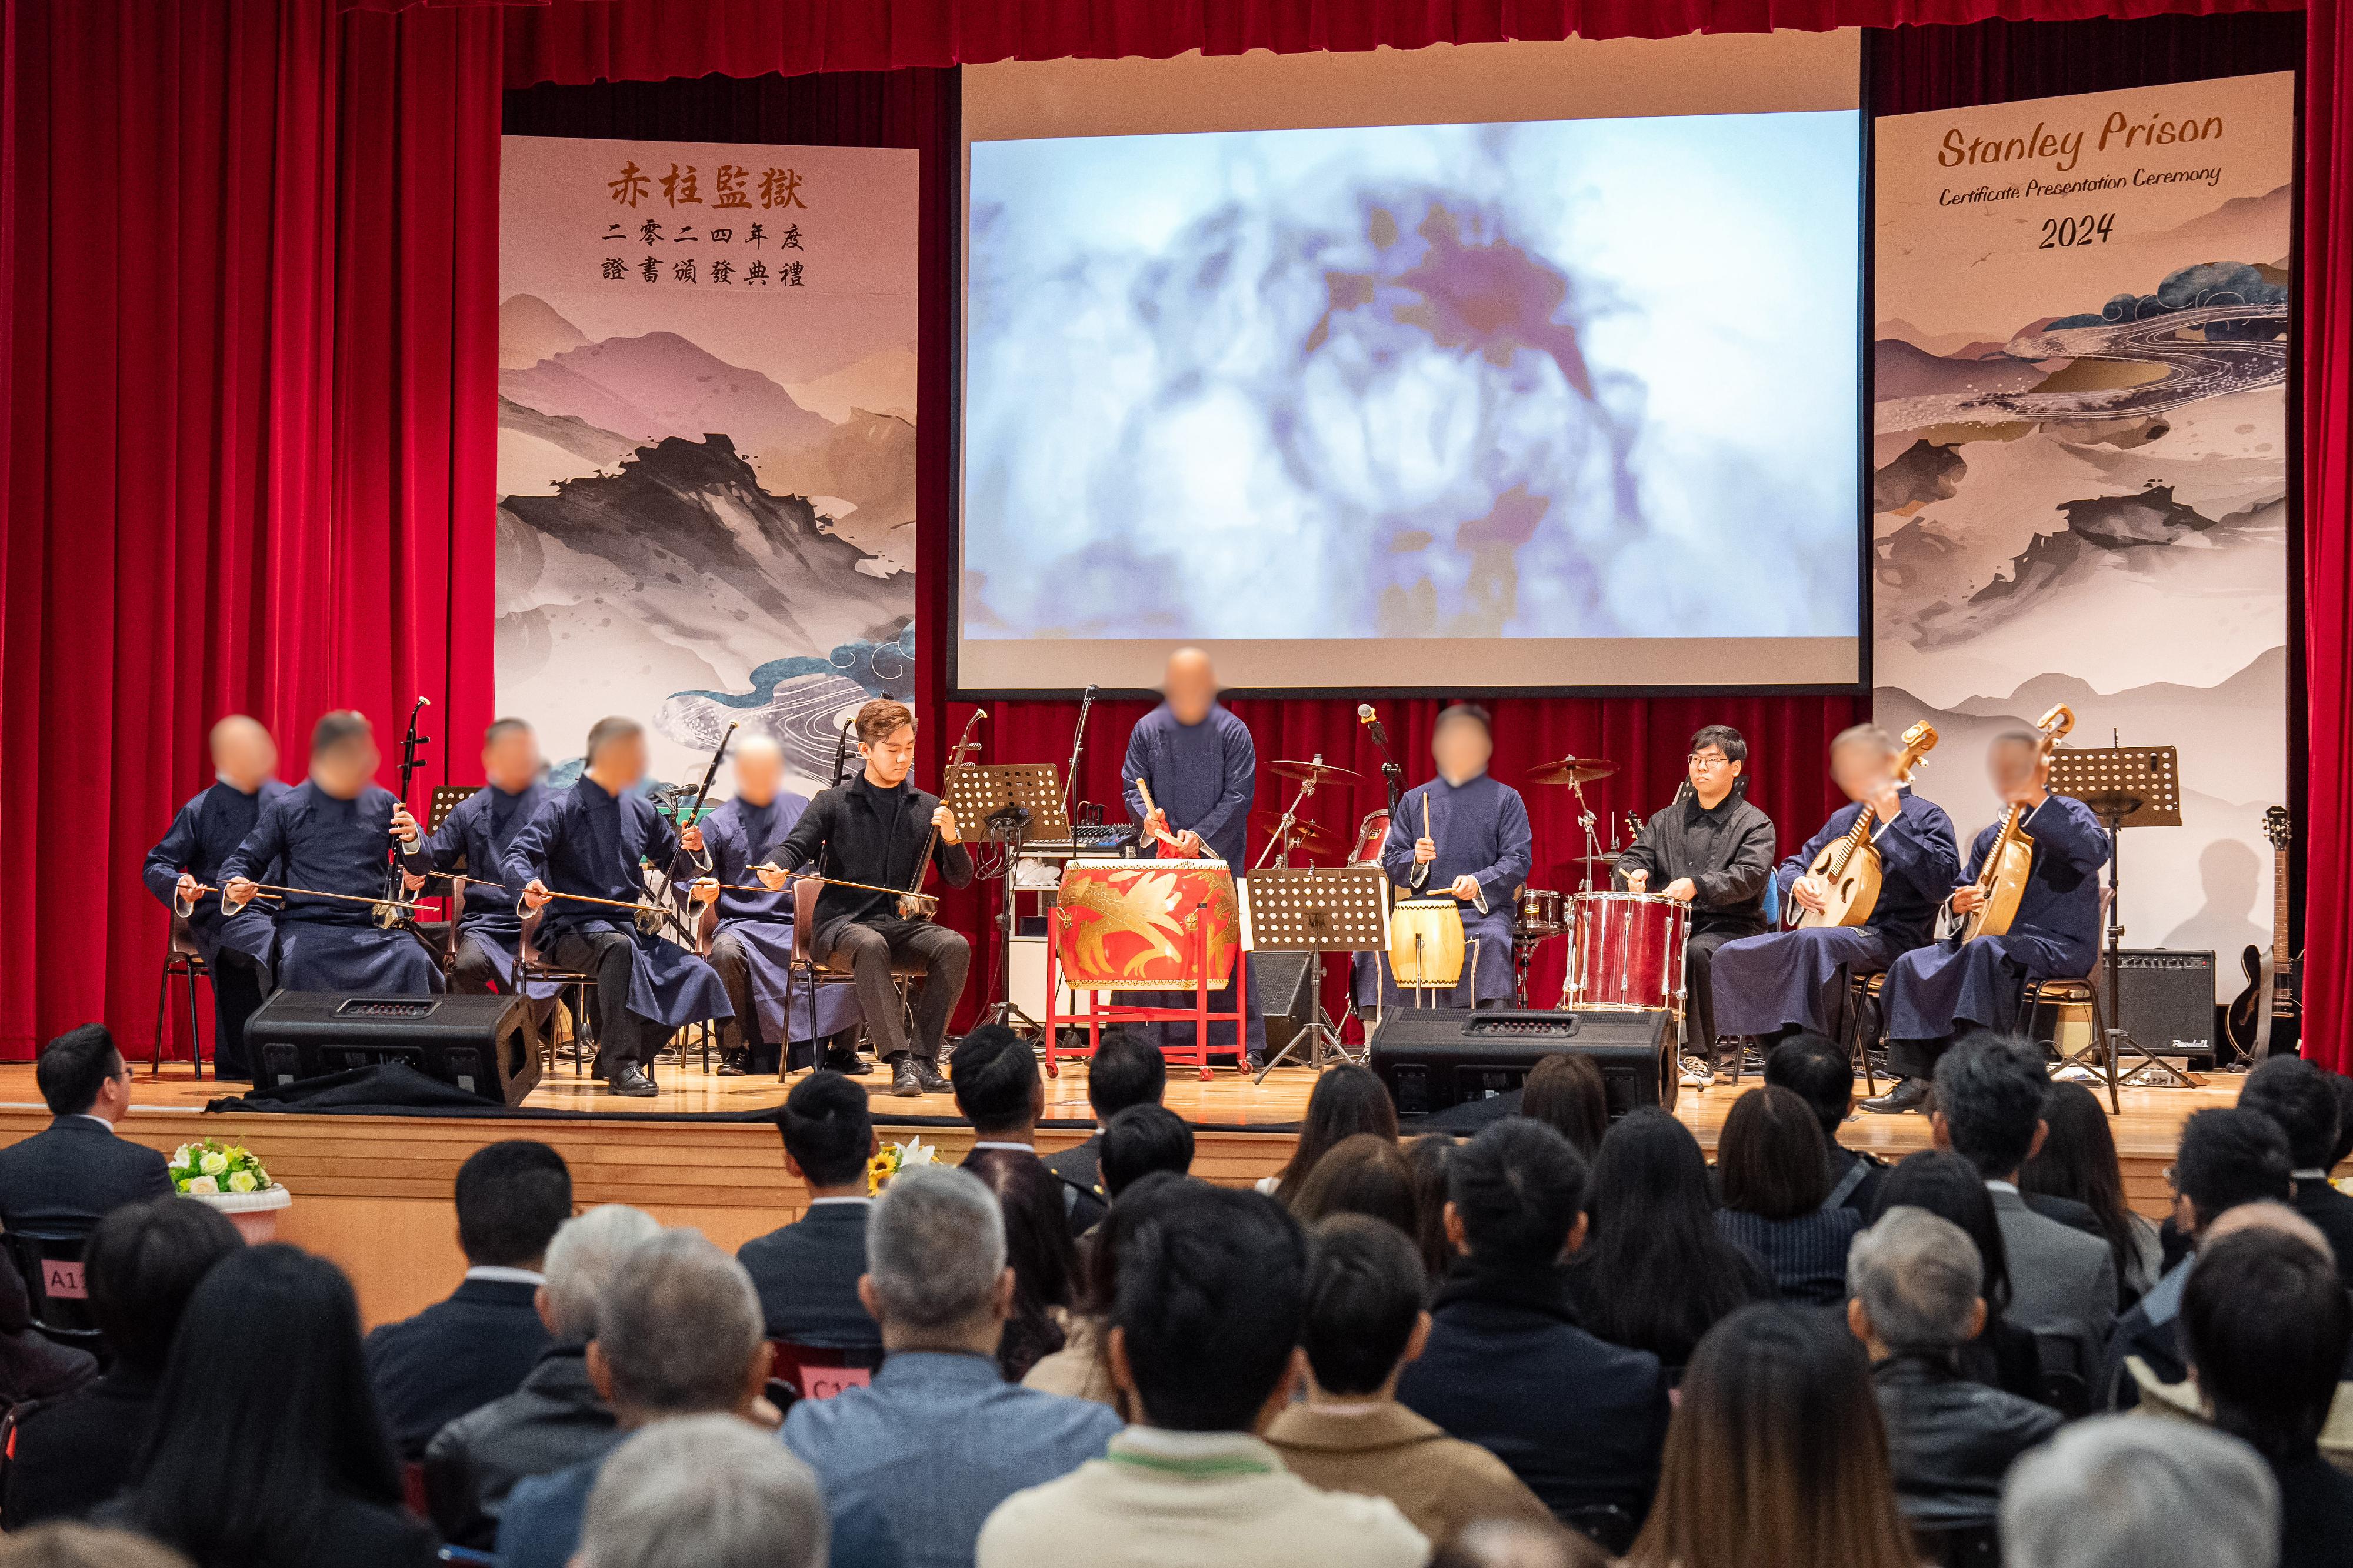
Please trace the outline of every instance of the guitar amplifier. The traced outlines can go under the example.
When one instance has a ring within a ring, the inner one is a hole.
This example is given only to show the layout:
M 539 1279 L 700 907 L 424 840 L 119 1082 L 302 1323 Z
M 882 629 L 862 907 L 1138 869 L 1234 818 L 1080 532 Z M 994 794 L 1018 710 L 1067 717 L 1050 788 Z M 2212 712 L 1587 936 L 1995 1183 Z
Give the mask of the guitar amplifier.
M 350 994 L 279 992 L 252 1015 L 247 1025 L 248 1055 L 256 1063 L 258 1086 L 269 1087 L 393 1060 L 493 1103 L 518 1105 L 540 1079 L 541 1068 L 524 1025 L 526 1003 L 521 996 L 465 994 L 374 996 Z
M 1395 1007 L 1385 1012 L 1370 1044 L 1370 1066 L 1388 1089 L 1400 1116 L 1420 1115 L 1513 1093 L 1521 1089 L 1530 1070 L 1547 1056 L 1571 1054 L 1590 1058 L 1601 1070 L 1611 1121 L 1644 1105 L 1672 1110 L 1680 1081 L 1674 1016 L 1664 1011 L 1638 1013 Z
M 2211 951 L 2127 950 L 2119 952 L 2118 1004 L 2121 1018 L 2113 1021 L 2152 1054 L 2207 1064 L 2215 1059 L 2215 955 Z M 2107 998 L 2107 967 L 2104 959 L 2095 975 L 2104 1007 Z

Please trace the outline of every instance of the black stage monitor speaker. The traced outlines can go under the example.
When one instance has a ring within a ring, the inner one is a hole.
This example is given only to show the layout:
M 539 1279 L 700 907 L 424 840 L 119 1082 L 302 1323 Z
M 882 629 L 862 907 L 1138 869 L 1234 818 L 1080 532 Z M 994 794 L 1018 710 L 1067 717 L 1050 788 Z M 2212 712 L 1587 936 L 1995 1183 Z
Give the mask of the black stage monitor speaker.
M 1369 1048 L 1371 1067 L 1388 1087 L 1401 1116 L 1422 1115 L 1519 1090 L 1533 1066 L 1547 1056 L 1571 1054 L 1588 1057 L 1601 1069 L 1611 1120 L 1644 1105 L 1672 1109 L 1679 1083 L 1674 1018 L 1665 1011 L 1641 1013 L 1396 1008 L 1386 1011 Z
M 2119 952 L 2118 1025 L 2151 1054 L 2184 1058 L 2203 1066 L 2215 1057 L 2215 954 L 2211 951 L 2126 950 Z M 2104 1006 L 2107 996 L 2106 964 L 2104 958 L 2096 976 Z
M 1310 978 L 1314 955 L 1308 952 L 1271 951 L 1250 954 L 1250 966 L 1257 982 L 1266 1034 L 1266 1049 L 1270 1059 L 1289 1046 L 1313 1017 L 1315 999 Z
M 248 1052 L 258 1068 L 258 1084 L 266 1087 L 393 1060 L 494 1103 L 518 1105 L 540 1079 L 540 1062 L 529 1046 L 521 996 L 465 994 L 373 996 L 337 993 L 280 992 L 253 1014 L 247 1026 Z

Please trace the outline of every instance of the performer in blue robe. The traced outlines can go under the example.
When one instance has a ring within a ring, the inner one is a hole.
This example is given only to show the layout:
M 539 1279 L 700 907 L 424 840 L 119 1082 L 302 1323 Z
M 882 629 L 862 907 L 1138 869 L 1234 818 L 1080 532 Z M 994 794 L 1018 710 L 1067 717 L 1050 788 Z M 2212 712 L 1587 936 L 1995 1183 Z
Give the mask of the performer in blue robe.
M 663 866 L 670 882 L 681 886 L 696 874 L 703 846 L 700 828 L 675 829 L 636 788 L 646 773 L 649 752 L 641 724 L 617 716 L 599 721 L 588 733 L 584 773 L 570 790 L 550 795 L 507 847 L 502 881 L 521 891 L 524 909 L 544 910 L 534 942 L 556 964 L 596 975 L 590 999 L 601 1070 L 608 1090 L 628 1098 L 650 1098 L 659 1091 L 650 1073 L 655 1058 L 674 1029 L 690 1022 L 728 1019 L 733 1011 L 715 972 L 676 940 L 677 931 L 648 935 L 627 912 L 552 896 L 564 892 L 620 902 L 655 904 L 645 883 L 645 864 Z
M 1862 926 L 1794 929 L 1749 937 L 1724 944 L 1713 959 L 1712 986 L 1718 1033 L 1766 1039 L 1792 1029 L 1835 1034 L 1841 1014 L 1845 976 L 1883 971 L 1900 955 L 1928 942 L 1934 916 L 1958 872 L 1958 853 L 1952 825 L 1944 810 L 1896 781 L 1894 765 L 1901 750 L 1886 731 L 1868 724 L 1848 729 L 1834 739 L 1830 752 L 1832 778 L 1854 803 L 1841 809 L 1776 872 L 1782 907 L 1818 908 L 1824 889 L 1806 871 L 1819 851 L 1848 832 L 1867 805 L 1876 814 L 1871 839 L 1882 860 L 1883 886 L 1870 919 Z
M 823 1065 L 830 1070 L 862 1076 L 872 1068 L 856 1055 L 853 1034 L 860 1016 L 854 986 L 818 985 L 813 1019 L 806 985 L 796 993 L 789 970 L 794 941 L 794 900 L 790 887 L 751 892 L 757 866 L 768 864 L 809 805 L 807 798 L 783 788 L 786 763 L 781 746 L 765 732 L 736 742 L 733 756 L 734 796 L 706 814 L 701 825 L 712 868 L 693 888 L 697 900 L 712 904 L 716 921 L 706 956 L 727 991 L 734 1016 L 723 1029 L 723 1073 L 732 1077 L 767 1068 L 765 1047 L 776 1041 L 796 1055 L 795 1067 L 816 1058 L 815 1040 L 827 1041 Z
M 2029 875 L 2008 932 L 1964 942 L 1957 930 L 1942 941 L 1905 953 L 1891 966 L 1883 988 L 1891 1071 L 1901 1079 L 1887 1094 L 1863 1102 L 1865 1109 L 1886 1112 L 1916 1109 L 1926 1100 L 1936 1062 L 1954 1037 L 1974 1026 L 2008 1032 L 2015 1024 L 2026 981 L 2032 978 L 2083 977 L 2090 972 L 2099 953 L 2100 875 L 2111 850 L 2102 821 L 2082 801 L 2048 793 L 2049 760 L 2041 754 L 2039 734 L 2021 730 L 1998 735 L 1988 749 L 1988 772 L 2005 805 L 2022 810 L 2021 829 L 2033 842 Z M 1978 833 L 1948 904 L 1957 924 L 1982 903 L 1976 883 L 2001 831 L 1999 820 Z
M 1431 747 L 1440 776 L 1404 794 L 1381 849 L 1382 864 L 1404 899 L 1451 897 L 1460 909 L 1466 941 L 1464 973 L 1451 991 L 1430 992 L 1428 1005 L 1440 1006 L 1510 1005 L 1515 1001 L 1513 938 L 1514 901 L 1532 864 L 1532 836 L 1525 803 L 1518 792 L 1486 772 L 1493 746 L 1487 710 L 1472 703 L 1445 708 L 1436 722 Z M 1381 1005 L 1422 1005 L 1422 991 L 1399 992 L 1386 954 L 1373 954 L 1381 979 Z M 1422 833 L 1426 802 L 1430 832 Z M 1472 942 L 1477 942 L 1475 965 L 1470 960 Z
M 262 808 L 290 789 L 275 776 L 278 751 L 266 728 L 247 715 L 230 715 L 216 722 L 209 736 L 216 783 L 185 803 L 144 862 L 142 879 L 159 900 L 186 920 L 197 952 L 206 966 L 215 1004 L 214 1069 L 221 1079 L 250 1079 L 243 1038 L 245 1022 L 271 989 L 269 964 L 276 931 L 266 906 L 248 905 L 236 914 L 223 914 L 218 890 L 221 866 L 256 826 Z M 260 879 L 281 881 L 274 867 Z
M 1171 655 L 1164 677 L 1164 701 L 1134 725 L 1123 766 L 1124 796 L 1133 820 L 1176 837 L 1182 854 L 1220 858 L 1229 866 L 1238 885 L 1246 874 L 1248 818 L 1255 790 L 1256 749 L 1245 724 L 1216 700 L 1217 682 L 1208 657 L 1198 649 L 1184 648 Z M 1253 1070 L 1263 1061 L 1264 1032 L 1255 971 L 1245 954 L 1237 959 L 1247 970 L 1247 1057 Z M 1190 1048 L 1189 1024 L 1163 1022 L 1155 1033 L 1165 1048 Z M 1193 993 L 1140 993 L 1134 995 L 1138 1005 L 1191 1006 Z M 1236 1047 L 1229 1025 L 1210 1027 L 1210 1048 L 1232 1052 Z M 1230 985 L 1209 994 L 1212 1011 L 1232 1011 Z M 1150 791 L 1154 807 L 1144 805 L 1144 789 Z
M 354 710 L 334 710 L 322 717 L 313 731 L 309 780 L 274 799 L 259 812 L 255 826 L 222 867 L 225 905 L 243 909 L 264 879 L 342 899 L 286 894 L 277 920 L 273 974 L 277 986 L 291 991 L 423 994 L 441 992 L 444 980 L 430 951 L 412 930 L 377 927 L 370 904 L 350 900 L 380 897 L 395 838 L 413 840 L 417 829 L 394 795 L 371 782 L 381 760 L 368 720 Z
M 542 758 L 533 730 L 520 719 L 496 720 L 486 731 L 482 754 L 485 785 L 455 806 L 436 830 L 403 855 L 404 868 L 416 875 L 462 870 L 470 877 L 459 919 L 458 941 L 448 984 L 452 992 L 476 994 L 513 993 L 521 929 L 514 890 L 503 885 L 505 855 L 512 841 L 551 793 L 542 780 Z M 531 989 L 534 1003 L 550 1004 L 559 988 L 541 982 Z

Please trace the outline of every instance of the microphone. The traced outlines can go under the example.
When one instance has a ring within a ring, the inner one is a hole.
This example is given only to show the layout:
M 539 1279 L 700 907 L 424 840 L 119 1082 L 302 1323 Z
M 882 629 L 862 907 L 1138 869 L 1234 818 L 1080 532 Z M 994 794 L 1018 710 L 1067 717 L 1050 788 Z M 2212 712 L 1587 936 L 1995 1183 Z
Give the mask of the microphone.
M 1357 710 L 1358 721 L 1366 727 L 1376 745 L 1386 753 L 1388 743 L 1384 729 L 1370 703 L 1360 703 Z

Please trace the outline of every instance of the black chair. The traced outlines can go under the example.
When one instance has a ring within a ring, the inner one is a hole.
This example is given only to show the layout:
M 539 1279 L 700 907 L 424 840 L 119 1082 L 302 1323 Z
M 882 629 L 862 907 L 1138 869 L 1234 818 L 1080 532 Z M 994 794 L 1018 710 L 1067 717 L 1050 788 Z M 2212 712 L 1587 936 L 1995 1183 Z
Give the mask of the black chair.
M 1638 1533 L 1637 1522 L 1631 1514 L 1616 1505 L 1598 1504 L 1568 1510 L 1562 1521 L 1592 1540 L 1614 1560 L 1624 1555 L 1630 1548 Z
M 88 1236 L 10 1231 L 0 1236 L 6 1243 L 11 1258 L 25 1283 L 35 1327 L 51 1341 L 104 1357 L 104 1341 L 89 1305 L 82 1267 Z
M 1848 1047 L 1851 1062 L 1865 1077 L 1868 1093 L 1875 1098 L 1878 1092 L 1873 1051 L 1883 1047 L 1885 1014 L 1882 1000 L 1886 975 L 1884 971 L 1846 973 L 1841 984 L 1846 1002 L 1846 1016 L 1841 1022 L 1841 1033 Z
M 797 977 L 805 988 L 807 1016 L 815 1034 L 817 989 L 821 984 L 854 984 L 854 977 L 849 971 L 831 968 L 815 952 L 816 910 L 824 885 L 811 877 L 793 881 L 794 908 L 792 959 L 788 966 L 787 996 L 790 993 L 792 977 Z M 892 972 L 906 1031 L 912 1032 L 912 1011 L 907 998 L 910 983 L 926 973 L 921 964 L 893 963 Z M 789 1039 L 780 1045 L 778 1080 L 788 1078 L 792 1055 Z
M 209 970 L 197 947 L 192 928 L 185 918 L 174 913 L 171 916 L 166 954 L 162 967 L 156 1023 L 151 1058 L 151 1077 L 159 1076 L 173 981 L 177 977 L 185 984 L 191 1056 L 198 1080 L 204 1077 L 204 1048 L 197 1001 L 197 982 L 212 983 Z
M 2037 1333 L 2034 1338 L 2042 1373 L 2044 1402 L 2071 1420 L 2091 1414 L 2088 1370 L 2082 1363 L 2081 1348 L 2075 1340 L 2067 1335 Z
M 576 1076 L 584 1072 L 589 1053 L 590 1026 L 585 994 L 597 984 L 594 973 L 565 968 L 542 957 L 536 937 L 545 913 L 544 908 L 522 914 L 513 975 L 517 992 L 528 998 L 532 984 L 551 984 L 568 994 L 565 1001 L 573 1023 L 574 1064 Z M 522 1009 L 529 1048 L 543 1058 L 549 1071 L 556 1066 L 555 1046 L 552 1033 L 543 1037 L 537 1007 L 528 1005 Z
M 2054 1013 L 2050 1038 L 2043 1039 L 2038 1028 L 2035 1036 L 2062 1064 L 2099 1071 L 2105 1086 L 2112 1117 L 2120 1113 L 2118 1057 L 2110 1041 L 2101 982 L 2105 952 L 2096 955 L 2090 973 L 2079 978 L 2030 979 L 2025 984 L 2023 1002 L 2030 1027 L 2039 1019 L 2042 1005 L 2089 1005 L 2093 1028 L 2091 1044 L 2078 1052 L 2059 1051 L 2056 1041 L 2058 1022 Z M 2100 904 L 2102 921 L 2105 920 L 2110 890 L 2103 887 Z
M 1913 1525 L 1916 1550 L 1924 1559 L 1944 1568 L 2000 1568 L 2001 1559 L 1998 1526 L 1990 1521 L 1978 1523 L 1938 1526 Z

